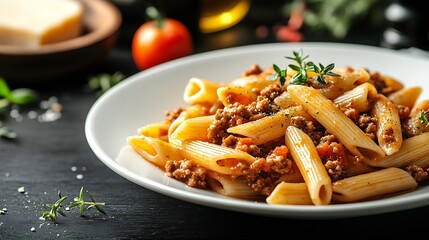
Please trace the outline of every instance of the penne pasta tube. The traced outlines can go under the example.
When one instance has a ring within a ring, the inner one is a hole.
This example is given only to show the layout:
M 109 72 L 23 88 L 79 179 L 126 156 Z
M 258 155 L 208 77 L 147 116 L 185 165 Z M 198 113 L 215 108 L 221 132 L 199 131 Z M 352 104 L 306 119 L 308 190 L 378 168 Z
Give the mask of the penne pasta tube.
M 399 81 L 395 78 L 394 77 L 383 74 L 379 74 L 379 76 L 386 86 L 390 88 L 394 91 L 396 91 L 400 90 L 404 88 L 404 85 Z
M 289 125 L 286 130 L 285 138 L 286 144 L 290 151 L 291 155 L 298 167 L 304 179 L 308 189 L 311 200 L 316 205 L 326 205 L 330 203 L 332 194 L 331 180 L 323 163 L 319 156 L 312 140 L 308 135 L 298 128 Z
M 230 82 L 227 86 L 232 87 L 242 87 L 248 89 L 261 90 L 267 86 L 273 84 L 272 82 L 268 81 L 267 81 L 265 76 L 255 75 L 248 75 L 250 76 L 245 76 L 237 78 Z
M 198 78 L 191 78 L 185 88 L 184 95 L 183 97 L 185 102 L 192 104 L 200 103 L 205 102 L 213 103 L 218 100 L 217 91 L 218 88 L 226 84 L 221 82 L 216 82 Z
M 371 158 L 383 158 L 385 155 L 384 151 L 372 140 L 356 125 L 328 99 L 315 88 L 299 85 L 288 85 L 287 90 L 293 99 L 304 107 L 305 110 L 309 113 L 319 122 L 332 134 L 336 136 L 339 140 L 350 152 L 359 157 Z
M 287 91 L 284 91 L 282 94 L 274 99 L 274 103 L 279 106 L 283 108 L 288 108 L 297 105 L 295 101 L 292 99 Z
M 183 140 L 182 145 L 181 152 L 184 157 L 205 168 L 216 172 L 228 175 L 242 175 L 243 173 L 241 167 L 247 167 L 246 165 L 253 163 L 256 159 L 248 153 L 238 150 L 202 141 L 196 140 Z
M 382 159 L 364 159 L 369 165 L 377 167 L 400 167 L 412 165 L 417 165 L 421 167 L 425 168 L 429 167 L 429 148 L 427 147 L 427 143 L 429 139 L 429 131 L 420 135 L 418 135 L 405 139 L 402 144 L 401 149 L 397 152 L 393 154 Z
M 225 107 L 233 103 L 237 102 L 241 104 L 249 104 L 257 99 L 257 95 L 256 93 L 252 91 L 252 89 L 241 87 L 221 87 L 217 89 L 217 94 L 219 99 Z
M 325 80 L 327 81 L 327 85 L 319 89 L 318 89 L 326 98 L 330 99 L 334 99 L 357 86 L 366 82 L 370 79 L 370 75 L 367 70 L 363 69 L 358 69 L 350 72 L 345 72 L 340 74 L 340 76 L 326 76 Z
M 416 136 L 429 131 L 429 125 L 421 121 L 420 117 L 421 111 L 428 111 L 429 109 L 429 100 L 427 99 L 422 101 L 421 101 L 414 105 L 410 112 L 409 118 L 406 122 L 404 127 L 406 136 L 409 137 Z
M 402 134 L 402 130 L 401 123 L 398 111 L 395 104 L 392 103 L 388 98 L 383 95 L 379 94 L 375 99 L 374 103 L 372 110 L 372 115 L 376 117 L 377 121 L 377 129 L 376 133 L 379 145 L 387 155 L 391 155 L 396 152 L 400 149 L 403 141 Z
M 168 138 L 170 139 L 172 134 L 181 123 L 187 119 L 202 116 L 205 114 L 203 110 L 201 105 L 195 104 L 197 105 L 192 105 L 188 107 L 183 111 L 179 114 L 179 115 L 170 125 L 168 131 Z
M 391 167 L 372 172 L 354 176 L 339 180 L 332 184 L 333 192 L 333 201 L 339 203 L 354 202 L 370 198 L 412 189 L 416 188 L 418 184 L 409 173 L 399 168 Z
M 141 135 L 139 136 L 128 136 L 127 141 L 128 145 L 132 147 L 137 153 L 145 159 L 155 164 L 163 169 L 165 168 L 165 165 L 168 160 L 179 160 L 183 158 L 178 148 L 164 141 L 157 138 L 148 137 Z
M 164 140 L 164 141 L 168 141 L 168 130 L 170 126 L 171 123 L 170 123 L 166 121 L 156 123 L 148 124 L 138 129 L 138 135 L 142 135 L 150 137 L 158 138 Z
M 409 88 L 404 88 L 392 93 L 388 96 L 388 99 L 397 105 L 403 105 L 412 108 L 415 104 L 422 91 L 422 87 L 407 87 Z
M 301 205 L 314 205 L 311 198 L 306 184 L 304 183 L 297 183 L 281 182 L 276 186 L 271 194 L 265 199 L 268 204 L 280 204 Z
M 210 115 L 206 116 L 201 116 L 187 119 L 180 123 L 177 127 L 171 134 L 169 142 L 177 146 L 181 146 L 181 142 L 186 139 L 196 140 L 207 141 L 207 136 L 208 132 L 207 130 L 212 122 L 214 121 L 215 117 L 214 115 Z
M 227 129 L 229 133 L 237 134 L 248 137 L 252 138 L 254 144 L 259 145 L 284 136 L 284 133 L 287 127 L 292 124 L 292 120 L 294 116 L 304 116 L 308 119 L 313 118 L 300 106 L 295 106 L 280 111 L 273 116 L 269 116 L 253 121 L 238 125 Z
M 334 99 L 333 102 L 335 105 L 342 106 L 350 106 L 357 109 L 360 113 L 368 111 L 370 107 L 370 98 L 374 98 L 377 94 L 377 90 L 372 84 L 368 83 L 364 83 L 346 92 L 342 95 Z
M 216 192 L 222 195 L 232 197 L 243 199 L 257 199 L 261 197 L 261 195 L 255 191 L 249 186 L 244 178 L 236 177 L 232 177 L 228 175 L 221 174 L 214 172 L 209 172 L 207 176 L 207 182 L 210 188 Z

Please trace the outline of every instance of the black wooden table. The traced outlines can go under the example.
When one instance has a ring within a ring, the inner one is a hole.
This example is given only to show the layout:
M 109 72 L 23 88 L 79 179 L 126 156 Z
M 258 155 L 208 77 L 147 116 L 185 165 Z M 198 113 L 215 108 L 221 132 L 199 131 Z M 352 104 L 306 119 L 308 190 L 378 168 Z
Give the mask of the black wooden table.
M 118 41 L 118 45 L 111 53 L 105 63 L 87 73 L 77 73 L 64 83 L 39 86 L 40 99 L 56 98 L 62 106 L 61 117 L 54 121 L 42 122 L 27 116 L 29 109 L 23 109 L 21 113 L 22 119 L 8 117 L 5 123 L 19 135 L 15 141 L 0 139 L 0 216 L 0 239 L 205 239 L 260 239 L 266 237 L 279 237 L 283 239 L 293 236 L 321 236 L 327 238 L 346 238 L 352 236 L 391 236 L 402 233 L 409 236 L 413 233 L 419 236 L 427 231 L 423 226 L 428 224 L 429 207 L 369 216 L 341 219 L 319 220 L 306 220 L 265 217 L 206 207 L 171 198 L 143 188 L 119 176 L 98 160 L 89 147 L 84 134 L 84 124 L 87 113 L 96 99 L 96 94 L 84 90 L 89 74 L 120 71 L 128 76 L 138 72 L 132 60 L 127 36 L 123 35 Z M 248 18 L 238 25 L 226 31 L 202 36 L 196 41 L 196 52 L 202 52 L 228 47 L 265 42 L 275 42 L 275 38 L 258 39 L 254 37 L 255 24 Z M 40 219 L 43 204 L 56 202 L 58 190 L 70 200 L 78 194 L 81 187 L 89 191 L 97 201 L 105 202 L 106 216 L 92 209 L 86 212 L 84 217 L 80 217 L 76 209 L 66 212 L 67 217 L 59 216 L 56 222 Z M 373 45 L 379 45 L 381 31 L 362 35 L 357 32 L 340 41 Z M 222 43 L 217 40 L 232 32 L 238 36 L 233 41 Z M 309 35 L 306 40 L 322 41 L 331 40 Z M 127 31 L 124 27 L 123 34 Z

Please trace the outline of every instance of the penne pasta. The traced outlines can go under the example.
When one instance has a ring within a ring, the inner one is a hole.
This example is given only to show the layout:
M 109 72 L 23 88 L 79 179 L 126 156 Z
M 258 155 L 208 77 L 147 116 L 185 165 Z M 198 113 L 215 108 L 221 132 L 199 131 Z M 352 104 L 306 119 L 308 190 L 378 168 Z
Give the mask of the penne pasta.
M 206 116 L 201 116 L 187 119 L 180 123 L 176 128 L 171 134 L 169 140 L 170 138 L 170 143 L 180 147 L 182 141 L 188 139 L 192 140 L 196 140 L 207 141 L 207 135 L 208 131 L 207 130 L 214 119 L 214 115 L 210 115 Z
M 306 183 L 311 200 L 316 205 L 326 205 L 330 203 L 332 194 L 331 180 L 324 166 L 310 137 L 301 130 L 290 125 L 286 130 L 285 138 L 287 146 L 290 150 L 290 153 L 298 167 Z
M 304 183 L 298 183 L 280 182 L 275 188 L 271 194 L 265 199 L 268 204 L 280 204 L 301 205 L 314 205 L 311 198 L 306 184 Z
M 207 182 L 210 188 L 216 192 L 220 194 L 225 196 L 243 199 L 258 199 L 262 197 L 262 196 L 249 187 L 246 181 L 242 178 L 232 177 L 228 175 L 221 174 L 214 172 L 209 172 L 207 178 Z
M 364 83 L 348 91 L 334 99 L 333 102 L 335 105 L 347 107 L 348 106 L 358 109 L 360 113 L 368 111 L 370 108 L 370 103 L 371 99 L 375 97 L 377 95 L 377 91 L 376 89 L 372 84 L 368 83 Z
M 400 90 L 404 88 L 404 85 L 399 81 L 395 78 L 394 77 L 383 74 L 379 74 L 379 78 L 381 78 L 384 83 L 387 87 L 391 89 L 395 92 Z
M 373 166 L 386 168 L 389 167 L 400 167 L 412 165 L 417 165 L 421 167 L 425 168 L 429 167 L 429 148 L 427 147 L 427 143 L 429 139 L 429 132 L 427 132 L 422 134 L 405 139 L 402 144 L 401 149 L 397 152 L 393 154 L 382 159 L 366 159 L 365 161 L 369 164 Z
M 252 91 L 252 89 L 241 87 L 219 87 L 217 90 L 217 94 L 219 99 L 222 103 L 224 106 L 228 106 L 230 104 L 237 102 L 243 104 L 248 104 L 256 100 L 257 96 L 257 94 L 256 93 Z
M 379 197 L 386 194 L 390 194 L 413 189 L 417 187 L 417 182 L 405 171 L 399 168 L 392 167 L 354 176 L 337 181 L 332 184 L 333 192 L 333 201 L 338 203 L 345 202 L 354 202 L 375 197 Z
M 283 108 L 288 108 L 297 105 L 295 101 L 292 99 L 287 91 L 285 91 L 279 96 L 274 99 L 275 104 Z
M 247 89 L 251 89 L 259 91 L 269 85 L 273 83 L 272 82 L 266 81 L 265 77 L 257 75 L 251 75 L 247 76 L 241 77 L 235 79 L 227 85 L 230 87 L 242 87 Z
M 423 122 L 420 118 L 421 111 L 428 111 L 429 109 L 429 99 L 421 101 L 414 105 L 410 112 L 409 118 L 406 122 L 404 127 L 405 133 L 408 137 L 415 136 L 429 131 L 429 126 L 428 124 Z
M 284 136 L 284 133 L 287 127 L 292 124 L 292 118 L 295 116 L 305 116 L 310 120 L 311 116 L 307 114 L 301 106 L 294 106 L 296 107 L 291 107 L 284 110 L 280 111 L 276 114 L 272 116 L 269 116 L 253 121 L 228 128 L 227 131 L 230 133 L 238 134 L 243 136 L 252 138 L 253 142 L 257 145 L 265 143 Z
M 388 99 L 397 105 L 403 105 L 408 107 L 411 108 L 414 106 L 422 91 L 422 87 L 406 87 L 408 88 L 404 88 L 392 93 L 388 96 Z
M 157 138 L 150 137 L 139 135 L 141 136 L 131 136 L 127 138 L 127 143 L 141 156 L 145 159 L 155 164 L 159 167 L 163 169 L 165 165 L 168 160 L 179 160 L 183 158 L 179 149 L 172 145 L 164 141 Z
M 217 94 L 217 89 L 220 87 L 225 85 L 225 83 L 219 82 L 215 82 L 203 79 L 197 78 L 191 78 L 186 86 L 184 94 L 184 101 L 191 104 L 199 103 L 204 102 L 214 103 L 218 99 Z
M 379 94 L 374 102 L 372 110 L 372 115 L 376 117 L 377 121 L 377 129 L 376 133 L 379 145 L 387 155 L 391 155 L 396 152 L 400 150 L 403 141 L 401 123 L 397 108 L 388 98 L 383 95 Z
M 344 73 L 337 77 L 333 76 L 326 76 L 327 85 L 318 89 L 325 97 L 332 100 L 344 94 L 345 92 L 350 90 L 361 84 L 366 82 L 370 79 L 370 75 L 367 70 L 363 69 L 359 69 L 352 71 L 348 71 Z
M 191 160 L 196 164 L 219 173 L 230 175 L 241 175 L 243 174 L 241 166 L 247 167 L 246 166 L 252 163 L 256 160 L 253 156 L 245 152 L 198 140 L 184 140 L 182 144 L 181 152 L 184 157 Z
M 163 122 L 154 123 L 145 125 L 138 129 L 138 135 L 142 135 L 150 137 L 158 138 L 164 140 L 164 141 L 168 141 L 168 130 L 171 124 L 172 123 L 170 123 L 166 121 L 161 121 Z
M 188 107 L 183 111 L 179 114 L 179 115 L 170 125 L 168 129 L 168 136 L 169 140 L 171 140 L 171 136 L 178 126 L 182 123 L 187 119 L 193 118 L 196 117 L 202 116 L 206 113 L 202 109 L 201 105 L 196 104 Z

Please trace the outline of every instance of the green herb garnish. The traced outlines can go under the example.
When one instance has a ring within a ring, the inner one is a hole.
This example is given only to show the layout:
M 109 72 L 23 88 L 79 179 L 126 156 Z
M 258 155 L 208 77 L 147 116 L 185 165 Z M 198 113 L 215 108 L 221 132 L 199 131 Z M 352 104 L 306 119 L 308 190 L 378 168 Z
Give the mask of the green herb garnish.
M 87 87 L 88 86 L 89 90 L 94 91 L 96 91 L 97 96 L 100 96 L 112 87 L 124 79 L 125 79 L 125 75 L 120 72 L 116 72 L 112 74 L 102 73 L 89 77 L 88 83 Z
M 27 88 L 19 88 L 11 90 L 8 85 L 4 79 L 0 77 L 0 97 L 4 98 L 2 100 L 5 102 L 1 104 L 1 106 L 5 106 L 9 104 L 23 105 L 31 103 L 35 101 L 38 97 L 38 95 L 35 90 L 34 90 Z
M 18 105 L 24 105 L 29 104 L 36 101 L 38 97 L 38 95 L 36 91 L 32 89 L 27 88 L 23 88 L 11 89 L 10 88 L 7 83 L 4 79 L 0 77 L 0 115 L 4 115 L 8 107 L 13 104 Z M 17 135 L 14 131 L 10 129 L 1 122 L 0 123 L 0 137 L 8 138 L 9 139 L 13 139 L 17 137 Z
M 305 60 L 310 56 L 303 56 L 302 50 L 299 52 L 293 51 L 293 57 L 285 57 L 285 58 L 293 60 L 298 64 L 290 64 L 287 66 L 296 72 L 292 77 L 290 84 L 305 85 L 309 81 L 313 81 L 322 85 L 326 85 L 325 78 L 324 80 L 325 75 L 334 76 L 341 76 L 331 71 L 334 69 L 335 65 L 332 63 L 326 66 L 326 67 L 319 62 L 318 66 L 311 61 L 307 62 Z M 267 80 L 272 81 L 279 79 L 280 85 L 282 86 L 285 84 L 287 75 L 287 69 L 282 69 L 275 64 L 273 64 L 273 68 L 275 72 L 271 75 L 267 77 Z M 313 72 L 317 74 L 316 76 L 312 77 L 308 76 L 308 72 Z
M 53 221 L 57 220 L 57 213 L 63 216 L 67 216 L 62 209 L 72 209 L 79 206 L 79 216 L 83 216 L 85 211 L 89 210 L 92 208 L 96 208 L 100 213 L 107 214 L 101 206 L 106 204 L 103 202 L 96 202 L 92 196 L 87 190 L 85 193 L 89 197 L 91 201 L 86 201 L 83 199 L 84 193 L 84 189 L 85 188 L 81 187 L 78 197 L 75 197 L 73 202 L 72 202 L 66 207 L 63 206 L 64 201 L 68 199 L 68 196 L 61 196 L 61 192 L 59 190 L 58 195 L 59 199 L 53 204 L 44 204 L 45 211 L 42 211 L 42 217 L 46 219 L 47 217 Z
M 65 196 L 63 197 L 62 198 L 61 193 L 59 190 L 58 195 L 59 199 L 53 204 L 45 204 L 44 207 L 46 210 L 47 211 L 42 211 L 42 217 L 46 219 L 49 218 L 53 221 L 55 221 L 57 217 L 57 213 L 61 214 L 62 216 L 66 216 L 62 209 L 63 208 L 62 203 L 69 197 Z
M 100 202 L 96 202 L 92 196 L 92 194 L 91 196 L 87 190 L 86 193 L 89 197 L 91 201 L 87 201 L 83 200 L 83 186 L 80 190 L 79 195 L 78 197 L 74 198 L 74 202 L 72 203 L 68 206 L 70 209 L 75 207 L 79 206 L 79 215 L 82 216 L 83 216 L 85 210 L 90 210 L 90 209 L 95 207 L 98 211 L 104 214 L 106 214 L 106 212 L 99 206 L 101 205 L 105 205 L 105 203 Z M 88 207 L 85 208 L 86 204 Z
M 17 135 L 14 131 L 10 129 L 0 121 L 0 137 L 3 137 L 9 139 L 13 139 L 17 137 Z
M 423 123 L 427 124 L 425 125 L 428 126 L 429 126 L 429 121 L 426 115 L 429 113 L 429 110 L 425 111 L 422 109 L 420 112 L 419 119 L 420 117 L 420 122 Z

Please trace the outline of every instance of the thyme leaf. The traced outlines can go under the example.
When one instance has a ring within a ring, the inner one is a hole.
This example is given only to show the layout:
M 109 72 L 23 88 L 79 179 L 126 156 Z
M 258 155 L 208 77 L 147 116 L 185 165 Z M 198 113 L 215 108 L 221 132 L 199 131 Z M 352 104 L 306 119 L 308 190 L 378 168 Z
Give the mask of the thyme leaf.
M 309 55 L 304 56 L 302 49 L 299 51 L 293 51 L 293 57 L 284 57 L 296 62 L 296 64 L 289 64 L 288 67 L 295 72 L 291 79 L 290 84 L 304 85 L 311 81 L 315 82 L 319 84 L 326 85 L 325 75 L 332 76 L 340 76 L 340 75 L 332 71 L 335 67 L 334 62 L 326 66 L 320 63 L 318 65 L 311 61 L 305 61 L 308 59 Z M 275 72 L 267 77 L 266 80 L 270 81 L 279 80 L 281 87 L 286 83 L 287 71 L 288 68 L 282 69 L 275 64 L 273 64 L 273 68 Z M 317 75 L 312 77 L 308 75 L 309 71 L 314 73 Z
M 429 110 L 425 111 L 422 109 L 420 112 L 419 119 L 420 117 L 420 122 L 423 123 L 427 124 L 426 125 L 426 127 L 429 126 L 429 121 L 426 115 L 429 113 Z

